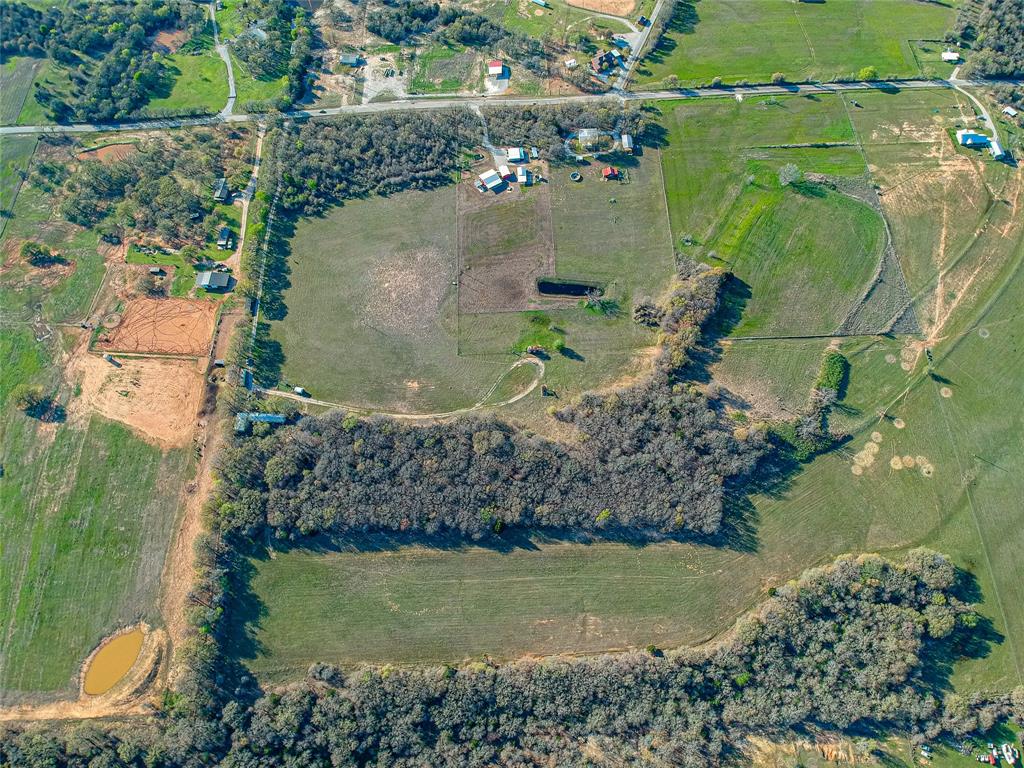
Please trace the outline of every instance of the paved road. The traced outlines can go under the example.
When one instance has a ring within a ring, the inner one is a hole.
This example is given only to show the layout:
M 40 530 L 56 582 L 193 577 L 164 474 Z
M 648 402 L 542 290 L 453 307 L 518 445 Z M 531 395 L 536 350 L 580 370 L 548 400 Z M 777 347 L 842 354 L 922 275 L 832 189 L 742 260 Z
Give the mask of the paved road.
M 999 84 L 1024 86 L 1024 80 L 931 80 L 916 79 L 892 81 L 777 85 L 760 85 L 708 88 L 686 88 L 648 92 L 632 91 L 604 94 L 586 94 L 567 96 L 489 97 L 483 96 L 449 97 L 412 96 L 395 101 L 344 106 L 319 110 L 296 110 L 283 113 L 218 115 L 204 117 L 120 122 L 109 124 L 93 124 L 10 126 L 0 126 L 0 135 L 58 134 L 169 129 L 223 123 L 257 122 L 281 116 L 296 119 L 321 116 L 419 110 L 429 111 L 461 106 L 476 107 L 495 105 L 526 106 L 595 102 L 606 100 L 623 102 L 729 97 L 740 94 L 744 97 L 793 94 L 822 94 L 876 90 L 910 90 L 940 88 L 982 87 Z
M 665 0 L 657 0 L 646 26 L 642 28 L 637 39 L 632 47 L 631 53 L 626 70 L 620 74 L 613 85 L 613 90 L 617 92 L 624 92 L 636 66 L 643 55 L 651 32 L 655 25 L 655 20 L 659 19 L 662 12 Z

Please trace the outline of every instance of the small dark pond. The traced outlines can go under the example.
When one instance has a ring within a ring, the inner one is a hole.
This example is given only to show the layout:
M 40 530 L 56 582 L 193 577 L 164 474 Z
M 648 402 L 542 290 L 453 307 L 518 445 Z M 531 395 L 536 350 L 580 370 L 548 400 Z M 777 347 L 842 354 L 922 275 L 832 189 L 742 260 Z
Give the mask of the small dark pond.
M 592 291 L 596 291 L 600 295 L 603 291 L 603 287 L 598 284 L 565 279 L 547 278 L 538 278 L 536 287 L 541 295 L 583 297 Z

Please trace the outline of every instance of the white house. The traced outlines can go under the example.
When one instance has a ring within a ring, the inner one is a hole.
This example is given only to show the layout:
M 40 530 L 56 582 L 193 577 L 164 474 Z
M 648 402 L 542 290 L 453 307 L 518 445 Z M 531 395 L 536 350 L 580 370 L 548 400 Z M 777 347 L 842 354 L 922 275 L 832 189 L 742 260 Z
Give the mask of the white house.
M 957 141 L 960 145 L 968 147 L 981 147 L 988 146 L 991 140 L 988 136 L 969 129 L 961 129 L 956 132 Z
M 958 63 L 961 59 L 960 54 L 954 51 L 948 49 L 941 54 L 942 61 L 949 63 Z
M 493 190 L 498 187 L 504 182 L 500 174 L 493 169 L 491 169 L 479 175 L 480 180 L 487 190 Z
M 564 61 L 564 66 L 569 70 L 575 70 L 578 66 L 578 60 L 574 58 L 570 58 Z
M 1016 117 L 1018 115 L 1018 111 L 1012 107 L 1008 106 L 1002 110 L 1002 113 L 1012 118 Z
M 527 159 L 526 150 L 521 147 L 509 147 L 506 151 L 508 162 L 515 163 L 525 162 Z
M 502 60 L 493 60 L 488 63 L 488 76 L 501 77 L 504 73 L 504 65 Z

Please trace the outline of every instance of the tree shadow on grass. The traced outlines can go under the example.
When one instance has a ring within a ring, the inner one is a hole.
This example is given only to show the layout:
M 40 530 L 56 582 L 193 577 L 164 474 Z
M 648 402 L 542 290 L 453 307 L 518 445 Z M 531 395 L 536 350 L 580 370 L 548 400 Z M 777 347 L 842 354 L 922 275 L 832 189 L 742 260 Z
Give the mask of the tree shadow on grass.
M 675 4 L 672 14 L 665 27 L 665 33 L 661 35 L 655 47 L 645 57 L 645 62 L 657 64 L 663 63 L 675 50 L 680 44 L 673 35 L 680 35 L 693 34 L 700 20 L 695 2 L 691 0 L 684 0 Z

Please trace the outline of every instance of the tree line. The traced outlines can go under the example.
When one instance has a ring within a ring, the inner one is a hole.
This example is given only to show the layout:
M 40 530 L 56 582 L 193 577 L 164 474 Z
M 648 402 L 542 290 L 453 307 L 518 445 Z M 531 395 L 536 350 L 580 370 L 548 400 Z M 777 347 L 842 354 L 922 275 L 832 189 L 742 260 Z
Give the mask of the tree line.
M 987 77 L 1024 78 L 1024 0 L 981 0 L 980 9 L 976 3 L 963 3 L 958 13 L 955 34 L 974 50 L 965 68 L 967 73 Z
M 689 279 L 678 281 L 660 328 L 665 340 L 653 373 L 643 383 L 607 395 L 590 394 L 556 412 L 554 418 L 571 427 L 576 439 L 567 444 L 538 436 L 493 417 L 471 417 L 417 427 L 382 417 L 363 419 L 339 411 L 302 421 L 264 437 L 241 441 L 226 452 L 219 471 L 222 490 L 213 507 L 222 529 L 256 535 L 268 526 L 280 536 L 378 529 L 434 533 L 452 531 L 479 538 L 508 526 L 591 531 L 618 528 L 701 535 L 714 535 L 721 526 L 726 484 L 749 474 L 765 447 L 756 429 L 741 441 L 721 419 L 698 389 L 681 381 L 677 375 L 716 304 L 725 273 L 712 269 Z
M 203 9 L 187 0 L 75 0 L 64 7 L 53 4 L 41 10 L 23 3 L 0 0 L 0 51 L 5 55 L 49 56 L 65 67 L 71 85 L 69 89 L 51 89 L 37 83 L 34 96 L 57 121 L 104 121 L 120 119 L 136 114 L 149 101 L 151 93 L 163 80 L 165 73 L 159 57 L 150 50 L 149 37 L 163 30 L 199 28 L 203 22 Z
M 264 694 L 244 678 L 227 691 L 226 665 L 204 655 L 201 665 L 208 679 L 197 701 L 224 696 L 218 705 L 197 707 L 181 693 L 167 695 L 159 719 L 108 724 L 86 723 L 64 727 L 0 727 L 0 762 L 20 767 L 118 768 L 124 766 L 179 768 L 218 765 L 232 768 L 413 766 L 677 766 L 703 768 L 741 759 L 744 739 L 751 735 L 783 739 L 806 725 L 839 732 L 859 727 L 909 733 L 917 740 L 969 733 L 1010 715 L 1024 722 L 1024 687 L 1007 695 L 970 699 L 943 693 L 944 677 L 933 673 L 978 625 L 978 614 L 958 597 L 959 574 L 947 558 L 929 550 L 914 550 L 900 563 L 876 555 L 843 557 L 782 586 L 719 641 L 696 649 L 656 649 L 576 659 L 523 660 L 502 665 L 487 662 L 461 667 L 393 668 L 366 667 L 347 674 L 328 664 L 312 664 L 304 681 Z
M 309 14 L 297 4 L 283 0 L 247 0 L 234 8 L 246 29 L 232 41 L 231 47 L 255 79 L 266 80 L 288 75 L 287 97 L 282 104 L 270 105 L 285 108 L 305 95 L 306 73 L 311 62 L 314 39 Z

